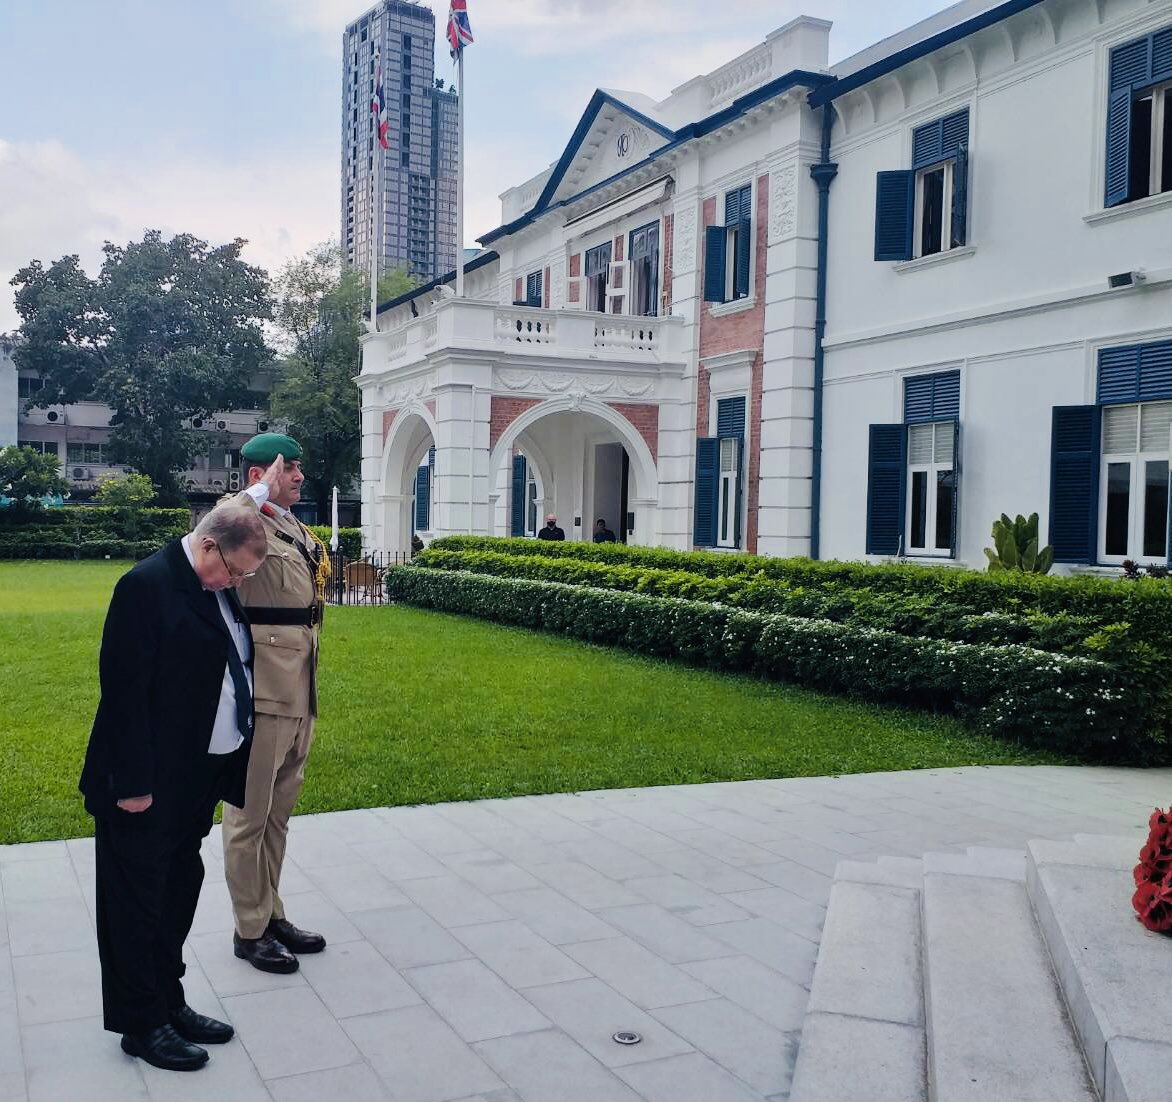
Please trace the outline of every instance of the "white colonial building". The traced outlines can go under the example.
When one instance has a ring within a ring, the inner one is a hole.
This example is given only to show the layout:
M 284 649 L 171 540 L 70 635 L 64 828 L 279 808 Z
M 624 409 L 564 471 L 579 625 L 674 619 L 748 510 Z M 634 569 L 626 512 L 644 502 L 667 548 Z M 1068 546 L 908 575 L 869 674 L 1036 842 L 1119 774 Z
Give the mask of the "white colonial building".
M 384 305 L 363 354 L 363 528 L 369 549 L 404 551 L 417 530 L 425 539 L 449 533 L 532 534 L 552 511 L 570 539 L 589 539 L 598 517 L 631 543 L 835 558 L 901 557 L 981 564 L 992 521 L 1002 512 L 1038 512 L 1061 561 L 1092 566 L 1167 559 L 1172 378 L 1172 0 L 968 0 L 836 66 L 828 66 L 830 24 L 800 17 L 724 67 L 686 83 L 660 103 L 630 92 L 598 90 L 555 166 L 502 196 L 502 225 L 480 238 L 486 250 L 466 266 L 465 298 L 451 294 L 452 275 Z

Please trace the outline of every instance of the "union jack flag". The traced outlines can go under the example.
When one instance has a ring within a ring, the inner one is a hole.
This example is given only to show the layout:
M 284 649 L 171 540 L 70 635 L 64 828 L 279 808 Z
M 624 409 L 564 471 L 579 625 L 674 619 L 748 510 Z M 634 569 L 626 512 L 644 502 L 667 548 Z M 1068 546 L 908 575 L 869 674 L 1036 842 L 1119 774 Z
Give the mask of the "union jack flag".
M 376 67 L 375 88 L 371 104 L 372 113 L 375 117 L 378 138 L 380 145 L 383 149 L 389 148 L 388 134 L 389 126 L 386 108 L 383 79 L 379 49 L 375 49 L 375 63 Z
M 450 9 L 446 35 L 449 42 L 451 55 L 454 60 L 459 56 L 465 45 L 471 44 L 473 40 L 467 9 L 467 0 L 450 0 Z

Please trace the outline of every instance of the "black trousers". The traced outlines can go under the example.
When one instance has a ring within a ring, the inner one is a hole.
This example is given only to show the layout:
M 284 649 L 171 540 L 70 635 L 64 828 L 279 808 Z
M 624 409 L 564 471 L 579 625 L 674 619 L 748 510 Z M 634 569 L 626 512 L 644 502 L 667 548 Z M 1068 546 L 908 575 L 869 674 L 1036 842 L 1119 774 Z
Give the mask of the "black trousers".
M 155 802 L 147 811 L 134 814 L 121 811 L 95 818 L 96 926 L 102 981 L 104 1027 L 116 1033 L 139 1033 L 168 1022 L 169 1012 L 185 1004 L 181 980 L 186 971 L 181 951 L 191 927 L 204 876 L 199 844 L 210 831 L 224 776 L 239 758 L 235 754 L 207 756 L 182 794 Z

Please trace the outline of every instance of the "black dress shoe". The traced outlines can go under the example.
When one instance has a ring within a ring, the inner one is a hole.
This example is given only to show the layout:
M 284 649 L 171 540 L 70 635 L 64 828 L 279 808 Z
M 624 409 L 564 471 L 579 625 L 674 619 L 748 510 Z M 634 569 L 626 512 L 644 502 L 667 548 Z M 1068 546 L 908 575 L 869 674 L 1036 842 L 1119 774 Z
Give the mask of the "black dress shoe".
M 220 1044 L 229 1042 L 235 1034 L 231 1025 L 198 1013 L 185 1004 L 177 1010 L 171 1011 L 170 1020 L 175 1032 L 186 1041 L 201 1044 Z
M 204 1066 L 210 1058 L 206 1050 L 182 1038 L 169 1023 L 151 1030 L 134 1034 L 123 1034 L 120 1044 L 124 1052 L 143 1059 L 150 1064 L 163 1070 L 194 1071 Z
M 246 960 L 259 970 L 272 973 L 285 974 L 296 972 L 300 964 L 296 957 L 266 932 L 258 939 L 245 939 L 234 933 L 234 952 L 236 957 Z
M 285 919 L 271 919 L 265 932 L 293 953 L 300 954 L 312 954 L 322 952 L 326 946 L 326 939 L 320 934 L 301 930 Z

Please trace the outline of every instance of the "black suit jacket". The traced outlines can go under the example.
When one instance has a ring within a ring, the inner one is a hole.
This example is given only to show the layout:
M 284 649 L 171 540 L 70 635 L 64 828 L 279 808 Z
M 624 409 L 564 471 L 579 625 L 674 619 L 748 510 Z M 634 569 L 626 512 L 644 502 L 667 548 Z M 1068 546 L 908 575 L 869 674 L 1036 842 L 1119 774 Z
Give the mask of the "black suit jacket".
M 169 818 L 174 811 L 184 815 L 191 807 L 193 781 L 202 775 L 220 696 L 231 639 L 214 595 L 204 590 L 177 539 L 131 569 L 116 584 L 105 622 L 99 662 L 101 696 L 79 785 L 88 811 L 95 816 L 115 815 L 117 799 L 152 794 L 152 819 Z M 232 757 L 219 797 L 242 808 L 249 746 L 246 741 Z M 230 590 L 229 601 L 239 609 Z

